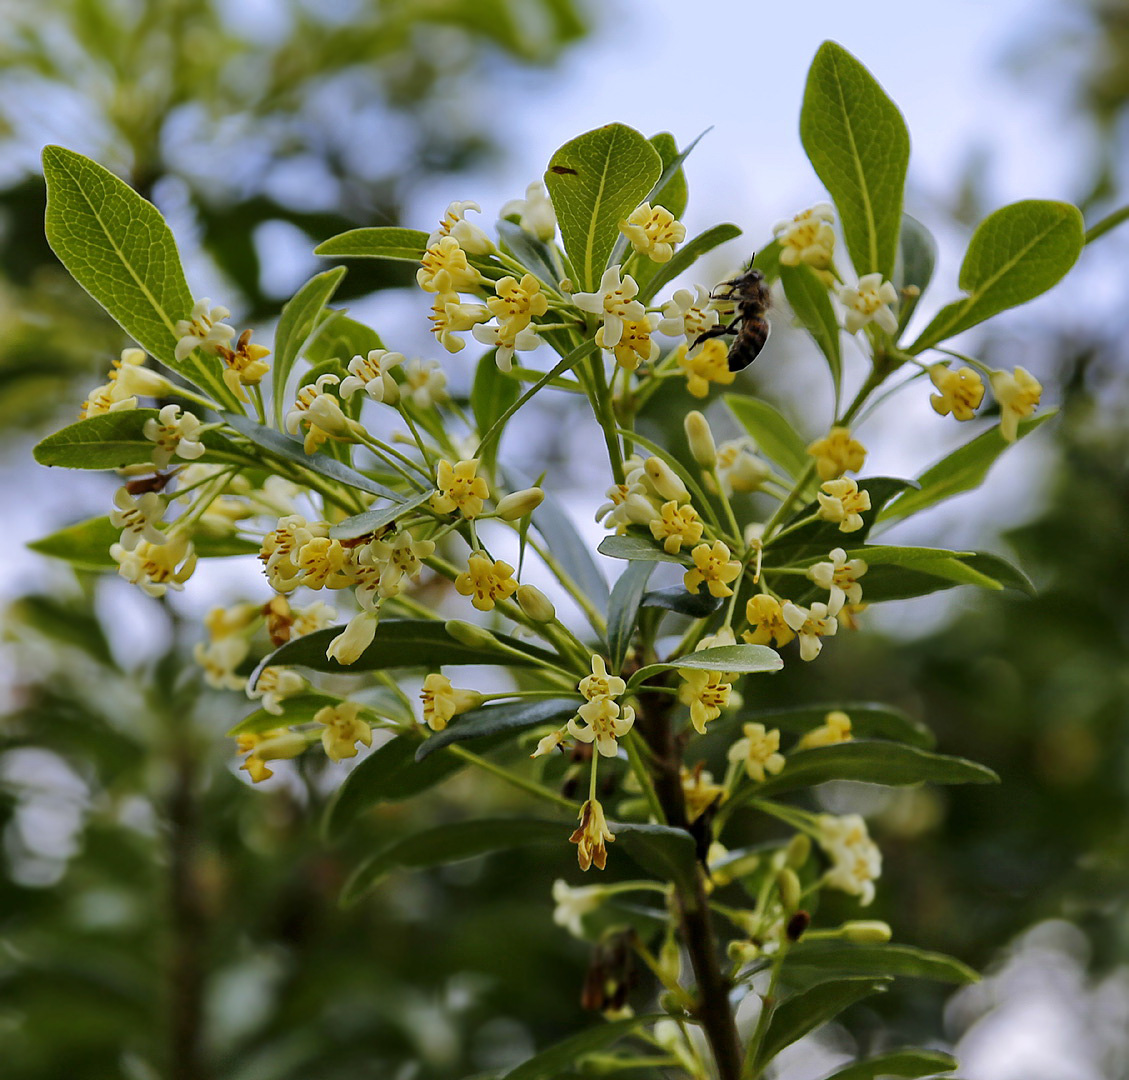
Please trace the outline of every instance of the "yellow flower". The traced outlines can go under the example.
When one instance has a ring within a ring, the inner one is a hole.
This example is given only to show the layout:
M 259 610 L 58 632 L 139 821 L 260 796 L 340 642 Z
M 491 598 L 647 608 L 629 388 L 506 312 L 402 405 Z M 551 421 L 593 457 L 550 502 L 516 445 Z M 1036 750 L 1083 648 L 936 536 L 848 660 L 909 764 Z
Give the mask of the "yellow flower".
M 472 329 L 475 325 L 488 321 L 491 316 L 484 305 L 460 303 L 458 293 L 446 292 L 437 294 L 429 319 L 432 323 L 432 332 L 435 333 L 441 345 L 450 353 L 460 352 L 465 346 L 465 340 L 457 335 Z
M 860 489 L 854 480 L 846 478 L 825 482 L 817 494 L 819 505 L 818 517 L 839 524 L 840 531 L 846 533 L 857 531 L 863 527 L 864 523 L 861 513 L 872 508 L 869 492 Z
M 757 782 L 764 782 L 766 772 L 777 775 L 785 766 L 785 757 L 779 753 L 780 733 L 776 728 L 769 732 L 761 723 L 747 723 L 743 725 L 744 737 L 733 743 L 727 755 L 730 762 L 743 764 L 748 777 Z
M 694 548 L 691 554 L 695 567 L 684 574 L 684 586 L 691 593 L 697 593 L 701 584 L 705 582 L 711 595 L 718 598 L 731 596 L 733 591 L 727 584 L 739 576 L 741 569 L 741 562 L 730 558 L 730 551 L 722 541 L 718 540 L 711 546 L 707 543 L 703 543 Z
M 837 710 L 826 714 L 824 724 L 817 727 L 804 734 L 797 744 L 796 749 L 808 749 L 832 745 L 852 739 L 851 721 L 847 713 Z
M 626 689 L 626 683 L 621 677 L 608 675 L 605 659 L 600 655 L 594 654 L 591 659 L 592 674 L 582 679 L 577 687 L 586 700 L 590 702 L 602 699 L 610 699 L 623 694 Z
M 807 448 L 807 453 L 815 458 L 818 475 L 824 481 L 835 479 L 848 471 L 857 472 L 861 470 L 865 461 L 866 451 L 861 443 L 851 438 L 850 429 L 835 425 L 825 437 L 815 441 Z
M 931 405 L 938 414 L 944 416 L 951 413 L 957 421 L 966 421 L 972 419 L 981 403 L 985 392 L 981 375 L 966 365 L 953 372 L 946 363 L 937 363 L 928 368 L 930 380 L 940 393 L 929 396 Z
M 776 646 L 781 647 L 789 643 L 796 635 L 783 619 L 780 603 L 773 597 L 766 594 L 758 594 L 748 600 L 746 606 L 746 617 L 750 624 L 750 629 L 742 634 L 742 638 L 749 644 L 768 644 L 775 639 Z
M 472 519 L 482 512 L 485 499 L 489 497 L 489 485 L 485 479 L 476 475 L 478 458 L 459 461 L 453 466 L 445 459 L 438 462 L 437 491 L 432 497 L 430 507 L 440 513 L 450 513 L 458 509 L 466 519 Z
M 283 711 L 281 702 L 287 697 L 300 692 L 306 688 L 306 680 L 295 671 L 284 666 L 268 666 L 260 672 L 255 687 L 246 689 L 247 696 L 252 699 L 261 698 L 263 709 L 275 715 L 281 715 Z
M 882 861 L 881 852 L 870 838 L 865 821 L 860 815 L 855 814 L 838 817 L 824 813 L 818 818 L 819 831 L 818 842 L 832 860 L 832 866 L 824 878 L 826 885 L 860 897 L 861 904 L 866 905 L 873 900 L 875 893 L 874 881 L 881 875 Z
M 453 688 L 449 679 L 441 674 L 433 673 L 426 676 L 421 694 L 424 721 L 431 730 L 442 731 L 454 716 L 477 707 L 483 700 L 482 695 L 476 691 Z
M 486 299 L 486 307 L 499 322 L 512 325 L 515 333 L 529 324 L 534 317 L 544 315 L 548 309 L 548 298 L 542 293 L 539 280 L 527 272 L 520 281 L 511 276 L 502 277 L 495 284 L 495 296 Z
M 1019 421 L 1032 415 L 1040 401 L 1043 386 L 1023 367 L 1016 367 L 1012 376 L 1003 371 L 994 371 L 989 375 L 990 382 L 1001 411 L 1000 432 L 1006 441 L 1013 442 L 1017 439 Z
M 379 612 L 373 609 L 365 609 L 353 616 L 344 630 L 331 641 L 326 650 L 326 659 L 334 659 L 339 665 L 347 666 L 355 663 L 374 641 L 378 624 Z
M 341 409 L 339 399 L 326 388 L 339 382 L 339 377 L 329 372 L 318 377 L 315 383 L 302 386 L 297 393 L 295 402 L 285 416 L 284 427 L 289 435 L 298 435 L 302 424 L 307 424 L 308 428 L 303 444 L 305 454 L 312 454 L 328 439 L 342 435 L 349 424 Z
M 583 805 L 579 814 L 580 824 L 570 837 L 570 842 L 578 844 L 578 860 L 581 871 L 586 871 L 594 864 L 601 870 L 605 868 L 607 855 L 605 843 L 614 841 L 615 837 L 608 827 L 601 804 L 596 799 L 589 799 Z
M 686 229 L 665 207 L 659 206 L 652 207 L 645 201 L 631 213 L 627 219 L 619 222 L 619 230 L 627 237 L 635 251 L 658 263 L 668 262 L 673 256 L 674 246 L 685 239 Z
M 817 601 L 808 608 L 804 608 L 787 600 L 782 607 L 782 615 L 787 624 L 799 635 L 801 660 L 808 661 L 814 660 L 822 650 L 822 636 L 834 636 L 839 626 L 834 616 L 829 613 L 827 605 Z
M 118 564 L 118 574 L 139 587 L 150 596 L 163 597 L 168 589 L 181 590 L 195 569 L 197 558 L 192 545 L 184 531 L 166 534 L 166 542 L 155 544 L 142 539 L 129 551 L 119 542 L 110 546 L 110 555 Z
M 421 261 L 421 267 L 417 272 L 417 282 L 423 291 L 445 294 L 471 290 L 486 282 L 482 275 L 468 263 L 466 253 L 453 235 L 445 235 L 428 246 Z
M 778 222 L 773 226 L 774 235 L 781 247 L 780 263 L 785 266 L 795 266 L 806 263 L 817 270 L 826 270 L 830 267 L 835 243 L 835 235 L 832 226 L 834 211 L 829 203 L 821 203 L 796 215 L 792 219 Z
M 458 575 L 455 580 L 455 588 L 459 594 L 472 597 L 472 605 L 480 611 L 491 611 L 498 600 L 506 600 L 515 592 L 518 586 L 512 575 L 514 568 L 501 560 L 493 561 L 482 552 L 475 552 L 469 558 L 467 571 Z
M 337 539 L 321 536 L 309 539 L 297 552 L 295 562 L 300 574 L 300 584 L 311 589 L 332 588 L 345 588 L 351 583 L 346 570 L 349 562 L 349 554 Z
M 618 750 L 617 739 L 627 734 L 633 726 L 635 714 L 630 706 L 621 707 L 609 697 L 598 697 L 581 705 L 576 716 L 572 717 L 566 725 L 569 733 L 580 742 L 589 743 L 595 742 L 597 751 L 603 756 L 616 757 Z
M 845 603 L 860 604 L 862 595 L 862 588 L 858 581 L 869 569 L 867 563 L 861 559 L 847 560 L 845 551 L 840 547 L 830 551 L 830 561 L 815 564 L 808 569 L 808 577 L 820 588 L 829 590 L 828 609 L 833 614 L 837 614 Z
M 704 768 L 704 763 L 699 762 L 693 770 L 682 767 L 680 773 L 681 782 L 688 821 L 692 823 L 696 820 L 711 806 L 725 800 L 725 786 L 715 783 L 712 774 Z
M 251 342 L 253 331 L 249 329 L 241 333 L 234 350 L 223 344 L 217 346 L 216 351 L 226 365 L 222 376 L 225 384 L 239 400 L 246 402 L 248 398 L 243 388 L 248 385 L 257 385 L 269 370 L 270 366 L 265 358 L 270 355 L 270 348 Z
M 239 767 L 248 773 L 254 784 L 273 776 L 273 772 L 266 764 L 267 760 L 287 759 L 296 757 L 303 753 L 309 744 L 305 737 L 286 728 L 277 728 L 261 733 L 242 734 L 236 737 L 236 754 L 249 754 Z
M 658 344 L 652 340 L 651 335 L 660 320 L 657 314 L 645 315 L 639 320 L 623 320 L 620 338 L 614 346 L 606 347 L 604 343 L 604 327 L 598 328 L 595 336 L 596 344 L 611 351 L 618 365 L 628 371 L 635 371 L 642 362 L 650 363 L 658 357 L 660 350 Z
M 705 671 L 697 669 L 679 669 L 679 673 L 684 682 L 679 691 L 679 702 L 689 706 L 691 721 L 698 734 L 706 734 L 706 724 L 717 717 L 728 702 L 732 688 L 730 683 L 724 680 L 723 673 L 715 671 Z
M 858 615 L 869 607 L 869 603 L 860 603 L 858 604 L 845 604 L 839 611 L 836 617 L 841 628 L 851 631 L 858 630 L 860 626 Z
M 372 733 L 370 725 L 359 718 L 360 705 L 345 700 L 336 706 L 326 706 L 317 712 L 312 719 L 325 727 L 321 737 L 326 754 L 331 760 L 336 761 L 356 756 L 358 742 L 370 747 L 372 743 Z
M 725 343 L 715 337 L 705 342 L 691 353 L 689 345 L 685 344 L 679 347 L 674 354 L 677 363 L 687 377 L 687 389 L 692 396 L 703 398 L 709 394 L 709 384 L 713 382 L 723 385 L 730 385 L 735 379 L 737 374 L 728 368 L 728 349 Z
M 688 546 L 695 544 L 701 539 L 704 526 L 696 510 L 690 505 L 679 507 L 675 501 L 668 501 L 661 507 L 661 516 L 650 522 L 650 528 L 655 539 L 663 541 L 664 550 L 669 554 L 675 555 L 679 553 L 683 544 Z

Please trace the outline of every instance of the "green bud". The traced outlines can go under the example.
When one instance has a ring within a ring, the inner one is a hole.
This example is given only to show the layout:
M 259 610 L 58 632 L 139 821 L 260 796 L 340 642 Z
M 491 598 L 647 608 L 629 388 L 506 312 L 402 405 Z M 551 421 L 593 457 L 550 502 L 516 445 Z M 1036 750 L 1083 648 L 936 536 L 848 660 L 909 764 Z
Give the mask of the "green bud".
M 522 611 L 532 620 L 539 623 L 547 623 L 553 621 L 556 617 L 555 607 L 544 594 L 533 585 L 524 584 L 519 586 L 516 595 L 517 602 Z
M 890 941 L 892 936 L 892 930 L 886 922 L 877 920 L 859 920 L 845 923 L 840 928 L 841 934 L 846 940 L 860 944 L 882 944 Z
M 496 512 L 497 516 L 507 521 L 517 520 L 529 514 L 539 506 L 544 498 L 544 491 L 538 487 L 532 487 L 515 492 L 505 496 L 497 503 Z
M 682 481 L 677 475 L 662 459 L 653 456 L 646 459 L 644 463 L 644 471 L 658 495 L 663 499 L 669 501 L 673 500 L 680 505 L 690 501 L 689 493 Z
M 776 881 L 782 903 L 786 911 L 792 912 L 798 909 L 801 901 L 802 888 L 799 879 L 794 870 L 788 866 L 778 871 Z
M 808 835 L 804 833 L 797 833 L 792 838 L 785 850 L 785 859 L 786 865 L 794 869 L 798 869 L 804 865 L 808 859 L 811 849 L 811 841 Z
M 462 620 L 449 620 L 443 625 L 448 635 L 465 646 L 473 648 L 499 648 L 499 643 L 492 633 L 478 626 Z
M 688 412 L 684 420 L 684 426 L 692 456 L 699 465 L 706 469 L 711 469 L 715 466 L 717 459 L 716 446 L 709 423 L 701 412 L 695 410 Z

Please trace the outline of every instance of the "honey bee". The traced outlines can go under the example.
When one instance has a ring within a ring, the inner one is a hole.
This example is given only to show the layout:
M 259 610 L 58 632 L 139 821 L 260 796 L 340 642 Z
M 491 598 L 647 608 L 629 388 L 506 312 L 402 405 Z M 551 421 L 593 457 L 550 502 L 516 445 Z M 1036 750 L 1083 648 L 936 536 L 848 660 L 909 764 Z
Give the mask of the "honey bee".
M 712 299 L 733 300 L 738 313 L 729 325 L 714 326 L 700 335 L 693 343 L 692 348 L 711 338 L 733 334 L 737 335 L 728 352 L 728 369 L 735 372 L 744 369 L 756 359 L 768 339 L 770 326 L 764 315 L 770 305 L 770 292 L 762 272 L 753 268 L 751 262 L 749 268 L 737 278 L 723 283 L 719 288 L 728 288 L 727 292 L 713 295 Z

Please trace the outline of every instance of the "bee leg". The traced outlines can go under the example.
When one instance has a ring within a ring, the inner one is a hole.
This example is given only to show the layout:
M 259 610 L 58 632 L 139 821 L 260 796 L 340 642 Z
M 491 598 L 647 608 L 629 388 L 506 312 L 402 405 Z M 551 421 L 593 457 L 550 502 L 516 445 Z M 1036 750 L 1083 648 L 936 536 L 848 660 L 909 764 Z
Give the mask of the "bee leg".
M 740 316 L 727 326 L 720 325 L 712 327 L 698 336 L 689 348 L 694 349 L 704 342 L 710 339 L 737 333 L 742 320 Z

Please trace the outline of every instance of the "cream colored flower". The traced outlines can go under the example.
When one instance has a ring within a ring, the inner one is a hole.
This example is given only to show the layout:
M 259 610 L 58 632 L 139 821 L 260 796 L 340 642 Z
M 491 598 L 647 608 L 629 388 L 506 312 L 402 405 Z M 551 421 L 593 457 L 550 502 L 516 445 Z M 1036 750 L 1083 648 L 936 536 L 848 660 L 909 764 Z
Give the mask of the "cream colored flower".
M 693 823 L 709 808 L 724 801 L 726 792 L 724 785 L 716 783 L 711 773 L 705 769 L 701 762 L 692 770 L 682 766 L 680 770 L 680 778 L 688 822 Z
M 592 673 L 579 681 L 578 688 L 583 697 L 589 702 L 617 697 L 626 692 L 626 683 L 621 677 L 609 675 L 604 658 L 598 654 L 593 654 L 591 660 Z
M 782 617 L 791 629 L 795 631 L 799 637 L 801 658 L 805 661 L 815 660 L 822 648 L 822 638 L 826 636 L 834 636 L 838 628 L 838 624 L 834 616 L 829 613 L 827 605 L 817 601 L 808 608 L 804 608 L 787 600 L 782 606 Z
M 283 713 L 282 702 L 285 698 L 301 692 L 307 687 L 306 680 L 294 670 L 283 666 L 271 666 L 265 668 L 260 673 L 255 686 L 245 688 L 248 699 L 262 699 L 262 707 L 268 712 L 278 716 Z
M 666 263 L 672 258 L 675 246 L 686 238 L 686 229 L 665 207 L 659 206 L 652 207 L 645 201 L 631 213 L 627 219 L 619 222 L 619 229 L 628 239 L 635 251 L 658 263 Z
M 567 728 L 570 734 L 580 742 L 589 743 L 595 742 L 596 749 L 602 756 L 615 757 L 618 751 L 617 739 L 627 734 L 633 726 L 635 714 L 630 706 L 621 707 L 609 698 L 601 697 L 586 702 L 578 708 L 578 714 L 568 721 Z
M 437 295 L 429 318 L 432 323 L 432 332 L 435 333 L 440 343 L 448 352 L 455 353 L 461 351 L 465 346 L 465 340 L 457 335 L 472 329 L 476 324 L 489 321 L 490 314 L 484 305 L 460 303 L 458 293 L 448 292 Z
M 709 721 L 717 718 L 728 703 L 732 687 L 730 682 L 726 681 L 722 672 L 693 669 L 679 669 L 679 675 L 684 680 L 679 689 L 679 701 L 690 708 L 691 723 L 699 734 L 706 734 L 706 726 Z
M 121 547 L 128 552 L 134 551 L 142 540 L 153 545 L 163 545 L 169 537 L 155 526 L 161 522 L 166 506 L 165 500 L 154 492 L 147 492 L 135 499 L 124 486 L 115 491 L 114 500 L 115 509 L 110 512 L 109 519 L 114 528 L 122 530 L 120 541 Z
M 521 228 L 544 242 L 552 240 L 556 231 L 556 219 L 552 203 L 542 182 L 535 181 L 527 186 L 525 199 L 510 200 L 501 207 L 500 215 L 503 219 L 517 216 Z
M 786 758 L 779 752 L 780 740 L 780 732 L 776 729 L 769 731 L 761 723 L 745 723 L 743 727 L 744 737 L 734 742 L 730 747 L 727 756 L 730 762 L 742 764 L 748 777 L 757 782 L 764 782 L 766 773 L 779 774 L 784 767 Z
M 796 745 L 796 749 L 810 749 L 837 744 L 852 739 L 852 727 L 850 718 L 846 712 L 835 710 L 827 713 L 823 724 L 805 733 Z
M 860 897 L 861 904 L 867 905 L 873 900 L 875 893 L 874 881 L 881 875 L 882 861 L 881 852 L 870 838 L 865 821 L 860 815 L 855 814 L 838 817 L 826 814 L 818 818 L 819 831 L 818 842 L 833 862 L 824 879 L 829 886 Z
M 195 348 L 202 348 L 206 351 L 216 352 L 219 346 L 225 346 L 235 335 L 235 329 L 221 321 L 230 316 L 230 311 L 224 306 L 212 307 L 210 299 L 203 298 L 194 305 L 189 319 L 178 321 L 175 326 L 175 333 L 178 339 L 174 352 L 177 361 L 183 361 Z
M 600 907 L 606 895 L 604 886 L 593 886 L 573 888 L 561 879 L 557 879 L 552 886 L 552 898 L 555 905 L 553 920 L 556 925 L 566 928 L 575 938 L 584 939 L 582 918 Z
M 145 437 L 156 444 L 152 456 L 153 463 L 160 469 L 165 468 L 174 455 L 187 460 L 194 460 L 205 454 L 205 447 L 199 440 L 200 420 L 192 413 L 181 414 L 181 408 L 173 403 L 163 407 L 156 418 L 147 418 L 141 431 Z
M 131 550 L 120 543 L 112 544 L 110 554 L 118 564 L 118 574 L 139 587 L 150 596 L 161 597 L 170 589 L 180 591 L 195 569 L 197 559 L 193 546 L 184 532 L 165 533 L 165 542 L 157 545 L 141 538 Z
M 649 314 L 638 320 L 623 320 L 619 339 L 614 346 L 606 347 L 604 343 L 605 336 L 604 327 L 598 328 L 595 336 L 596 344 L 611 351 L 618 366 L 628 371 L 635 371 L 641 363 L 651 363 L 658 358 L 660 351 L 658 344 L 652 340 L 651 335 L 659 322 L 658 314 Z
M 246 771 L 253 783 L 258 783 L 272 776 L 273 772 L 266 764 L 267 760 L 288 759 L 297 757 L 307 749 L 309 742 L 304 736 L 285 728 L 277 728 L 261 733 L 250 733 L 237 736 L 236 753 L 249 755 L 241 765 L 239 769 Z
M 638 292 L 638 286 L 631 276 L 621 277 L 621 266 L 615 265 L 604 271 L 597 291 L 592 293 L 577 292 L 572 295 L 573 302 L 580 310 L 602 316 L 602 335 L 601 348 L 612 349 L 617 345 L 622 335 L 625 321 L 637 322 L 643 319 L 646 313 L 643 303 L 634 299 Z
M 1016 367 L 1012 376 L 1003 371 L 993 371 L 988 378 L 1001 411 L 1000 433 L 1007 442 L 1014 442 L 1017 438 L 1019 421 L 1032 415 L 1041 400 L 1042 386 L 1028 371 L 1021 367 Z
M 615 841 L 615 837 L 608 827 L 601 803 L 594 799 L 589 799 L 583 805 L 579 814 L 580 824 L 570 837 L 570 842 L 578 844 L 578 863 L 582 871 L 587 871 L 593 864 L 600 870 L 605 869 L 607 856 L 606 843 Z
M 347 666 L 355 663 L 374 641 L 379 618 L 377 609 L 367 609 L 359 612 L 350 620 L 345 629 L 330 642 L 326 650 L 326 659 L 334 659 L 339 665 Z
M 669 337 L 685 336 L 687 344 L 692 344 L 699 336 L 718 324 L 719 312 L 710 306 L 710 291 L 701 285 L 694 285 L 694 293 L 687 289 L 675 290 L 671 300 L 662 305 L 661 312 L 662 317 L 657 325 L 659 332 Z
M 492 254 L 496 249 L 488 235 L 478 226 L 466 220 L 465 214 L 470 210 L 481 212 L 480 204 L 470 201 L 457 201 L 449 204 L 440 225 L 428 238 L 428 246 L 436 244 L 446 236 L 452 236 L 463 250 L 471 254 Z
M 939 393 L 930 396 L 931 405 L 938 414 L 944 416 L 951 413 L 957 421 L 966 421 L 972 419 L 983 400 L 985 389 L 980 373 L 964 365 L 954 372 L 946 363 L 935 363 L 928 368 L 930 379 Z
M 862 559 L 847 560 L 845 550 L 837 547 L 830 552 L 830 561 L 815 564 L 808 569 L 808 577 L 820 588 L 829 590 L 828 611 L 836 616 L 845 603 L 856 604 L 861 603 L 862 589 L 858 580 L 868 572 L 868 564 Z
M 897 332 L 897 319 L 890 306 L 898 300 L 898 294 L 893 284 L 883 279 L 881 273 L 871 273 L 860 278 L 857 287 L 842 286 L 838 287 L 838 297 L 846 310 L 845 323 L 848 333 L 855 333 L 872 321 L 888 334 L 893 335 Z
M 758 491 L 767 479 L 772 476 L 772 470 L 768 465 L 756 456 L 756 445 L 748 436 L 732 440 L 727 440 L 719 445 L 717 453 L 717 467 L 721 482 L 722 489 L 727 496 L 735 492 L 746 493 Z
M 424 410 L 449 401 L 446 374 L 436 361 L 424 361 L 418 358 L 410 359 L 404 369 L 406 389 L 406 394 L 417 408 Z
M 847 533 L 857 531 L 863 527 L 864 523 L 861 513 L 871 509 L 871 499 L 868 491 L 860 490 L 856 482 L 848 477 L 824 482 L 817 494 L 819 505 L 818 515 L 822 519 L 838 524 L 841 532 Z
M 454 688 L 448 678 L 439 673 L 431 673 L 425 679 L 420 696 L 424 721 L 431 730 L 440 731 L 446 728 L 450 720 L 455 716 L 475 708 L 482 703 L 483 697 L 478 691 Z
M 345 701 L 335 706 L 327 706 L 319 710 L 314 716 L 314 721 L 323 725 L 325 729 L 322 733 L 322 741 L 326 754 L 331 760 L 336 761 L 357 756 L 357 742 L 370 747 L 372 743 L 372 731 L 370 725 L 359 717 L 360 707 L 357 703 Z
M 780 264 L 786 266 L 797 266 L 804 262 L 819 271 L 827 271 L 831 265 L 835 242 L 835 235 L 832 226 L 834 219 L 834 208 L 828 203 L 820 203 L 790 218 L 777 222 L 773 227 L 774 236 L 780 245 Z
M 391 373 L 393 368 L 403 363 L 405 358 L 402 354 L 382 349 L 368 351 L 366 356 L 355 355 L 350 361 L 348 367 L 349 375 L 340 383 L 340 394 L 343 400 L 349 400 L 356 391 L 362 391 L 373 400 L 391 405 L 396 405 L 400 397 L 398 384 Z

